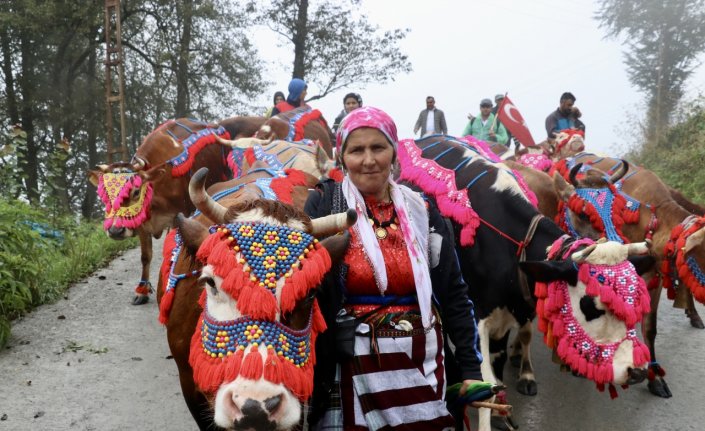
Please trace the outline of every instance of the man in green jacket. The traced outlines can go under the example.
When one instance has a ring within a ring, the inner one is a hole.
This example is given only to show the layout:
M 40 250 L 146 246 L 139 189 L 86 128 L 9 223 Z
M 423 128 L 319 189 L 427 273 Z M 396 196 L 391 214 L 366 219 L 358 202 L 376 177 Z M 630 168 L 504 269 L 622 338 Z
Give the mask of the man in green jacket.
M 463 131 L 461 136 L 471 135 L 480 140 L 488 142 L 496 142 L 505 145 L 508 143 L 508 134 L 505 128 L 499 121 L 495 121 L 495 115 L 491 112 L 493 103 L 490 99 L 483 99 L 480 103 L 480 114 L 477 118 L 468 114 L 469 121 Z

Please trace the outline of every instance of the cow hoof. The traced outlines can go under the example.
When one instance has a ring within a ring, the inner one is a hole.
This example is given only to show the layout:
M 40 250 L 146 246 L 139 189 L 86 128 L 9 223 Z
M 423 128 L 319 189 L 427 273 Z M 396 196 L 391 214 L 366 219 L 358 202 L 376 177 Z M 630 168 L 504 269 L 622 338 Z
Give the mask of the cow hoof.
M 537 395 L 537 383 L 533 380 L 525 379 L 521 379 L 516 383 L 516 388 L 518 392 L 524 395 L 533 396 Z
M 511 416 L 507 416 L 493 415 L 491 418 L 491 427 L 498 430 L 505 431 L 511 431 L 518 430 L 519 426 L 513 421 Z
M 651 393 L 659 397 L 664 398 L 669 398 L 673 396 L 666 382 L 660 377 L 656 377 L 648 382 L 648 388 Z
M 141 305 L 145 304 L 149 302 L 149 296 L 147 295 L 136 295 L 133 299 L 132 301 L 132 305 Z
M 519 368 L 521 364 L 522 358 L 521 354 L 517 354 L 519 355 L 514 355 L 510 356 L 509 360 L 511 365 L 515 368 Z
M 687 310 L 686 312 L 687 316 L 689 319 L 691 326 L 697 329 L 705 329 L 705 325 L 699 315 L 695 311 L 689 314 Z

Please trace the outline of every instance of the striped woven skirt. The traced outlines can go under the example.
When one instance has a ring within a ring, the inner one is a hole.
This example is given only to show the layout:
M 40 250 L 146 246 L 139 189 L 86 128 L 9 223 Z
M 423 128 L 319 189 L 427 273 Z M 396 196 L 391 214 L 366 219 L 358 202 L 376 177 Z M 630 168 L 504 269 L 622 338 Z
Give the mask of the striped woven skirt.
M 445 389 L 443 346 L 441 327 L 437 316 L 430 328 L 423 328 L 420 317 L 410 319 L 404 314 L 407 325 L 401 328 L 396 320 L 400 313 L 393 312 L 375 316 L 373 322 L 358 325 L 355 343 L 355 357 L 338 366 L 338 393 L 332 393 L 331 407 L 315 428 L 321 430 L 397 430 L 420 431 L 454 429 L 454 421 L 443 400 Z

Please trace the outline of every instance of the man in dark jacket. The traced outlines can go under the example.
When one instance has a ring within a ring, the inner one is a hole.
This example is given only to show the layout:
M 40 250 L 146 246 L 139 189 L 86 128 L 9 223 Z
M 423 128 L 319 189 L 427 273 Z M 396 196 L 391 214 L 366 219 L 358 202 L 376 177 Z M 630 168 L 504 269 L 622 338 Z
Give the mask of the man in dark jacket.
M 574 95 L 570 92 L 566 92 L 561 95 L 559 107 L 546 118 L 545 125 L 547 133 L 549 139 L 553 139 L 558 131 L 566 129 L 576 129 L 585 131 L 585 126 L 583 122 L 579 120 L 582 114 L 578 108 L 574 106 L 576 99 Z

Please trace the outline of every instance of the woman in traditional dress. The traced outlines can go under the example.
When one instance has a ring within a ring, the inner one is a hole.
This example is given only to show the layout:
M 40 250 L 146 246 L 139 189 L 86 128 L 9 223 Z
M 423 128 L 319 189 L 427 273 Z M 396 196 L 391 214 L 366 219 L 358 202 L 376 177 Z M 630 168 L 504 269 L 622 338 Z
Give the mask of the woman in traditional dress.
M 398 430 L 430 430 L 453 429 L 455 422 L 449 413 L 443 399 L 447 382 L 463 381 L 462 395 L 472 383 L 481 379 L 478 337 L 473 312 L 454 249 L 451 228 L 431 202 L 425 201 L 420 194 L 393 181 L 391 173 L 396 156 L 397 134 L 395 123 L 386 113 L 374 107 L 362 107 L 349 113 L 342 122 L 336 137 L 338 160 L 345 174 L 343 183 L 322 182 L 309 198 L 305 210 L 313 218 L 354 209 L 358 215 L 358 221 L 350 230 L 351 242 L 341 266 L 327 276 L 318 298 L 330 329 L 318 339 L 316 348 L 318 360 L 315 376 L 311 421 L 316 429 L 375 430 L 380 428 Z M 336 343 L 337 322 L 370 313 L 374 312 L 357 325 L 353 357 L 348 359 L 333 347 Z M 444 355 L 444 332 L 456 347 L 454 355 Z

